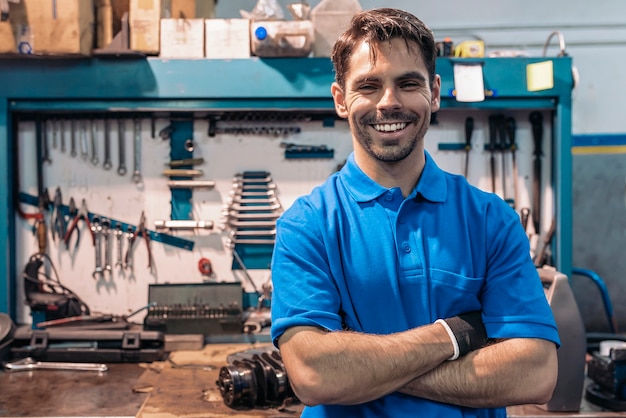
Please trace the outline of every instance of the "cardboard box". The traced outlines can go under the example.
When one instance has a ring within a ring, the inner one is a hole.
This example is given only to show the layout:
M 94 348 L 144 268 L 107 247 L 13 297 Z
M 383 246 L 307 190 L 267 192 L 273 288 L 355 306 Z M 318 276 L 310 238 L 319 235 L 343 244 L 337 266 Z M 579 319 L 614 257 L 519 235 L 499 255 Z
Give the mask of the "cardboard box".
M 162 7 L 161 0 L 130 0 L 129 7 L 130 47 L 131 50 L 142 52 L 151 55 L 158 55 L 160 46 L 160 20 L 162 16 Z
M 4 54 L 17 53 L 17 47 L 14 34 L 12 24 L 8 21 L 0 22 L 0 54 Z
M 161 28 L 160 57 L 165 58 L 204 58 L 204 19 L 161 19 Z
M 178 18 L 202 18 L 204 19 L 215 18 L 215 10 L 216 0 L 165 0 L 170 3 L 168 15 L 165 17 Z
M 18 3 L 10 3 L 10 20 L 12 25 L 18 52 L 23 54 L 62 55 L 70 54 L 90 55 L 92 51 L 94 38 L 94 0 L 65 0 L 58 2 L 47 0 L 23 0 Z
M 205 19 L 205 57 L 216 59 L 238 59 L 249 58 L 251 54 L 250 49 L 250 20 L 246 19 Z

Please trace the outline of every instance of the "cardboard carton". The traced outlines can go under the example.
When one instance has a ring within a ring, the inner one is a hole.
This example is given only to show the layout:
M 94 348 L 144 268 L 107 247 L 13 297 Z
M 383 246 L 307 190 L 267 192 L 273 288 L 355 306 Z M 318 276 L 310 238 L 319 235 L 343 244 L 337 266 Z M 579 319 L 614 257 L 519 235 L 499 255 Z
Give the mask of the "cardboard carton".
M 165 58 L 204 58 L 204 19 L 161 19 L 161 34 L 160 57 Z
M 250 39 L 250 21 L 247 19 L 205 19 L 205 57 L 215 59 L 230 59 L 249 58 L 251 54 Z
M 62 55 L 90 55 L 93 47 L 94 33 L 94 0 L 66 0 L 55 2 L 48 0 L 23 0 L 19 3 L 10 3 L 10 18 L 17 50 L 21 54 Z
M 17 47 L 14 34 L 13 29 L 10 21 L 0 22 L 0 54 L 8 54 L 17 52 Z
M 130 0 L 129 7 L 130 47 L 131 50 L 142 52 L 151 55 L 158 55 L 160 46 L 160 20 L 162 16 L 162 7 L 161 0 Z

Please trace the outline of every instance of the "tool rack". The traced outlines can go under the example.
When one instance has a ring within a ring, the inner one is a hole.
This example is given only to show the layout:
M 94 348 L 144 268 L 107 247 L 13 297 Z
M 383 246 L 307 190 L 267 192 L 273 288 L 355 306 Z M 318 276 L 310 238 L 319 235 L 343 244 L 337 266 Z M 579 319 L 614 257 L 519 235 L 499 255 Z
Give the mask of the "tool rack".
M 104 112 L 113 110 L 131 112 L 212 112 L 289 110 L 333 115 L 334 107 L 329 88 L 335 76 L 328 58 L 289 58 L 226 60 L 169 60 L 141 57 L 123 58 L 49 58 L 24 56 L 19 58 L 0 58 L 0 166 L 3 172 L 0 176 L 0 195 L 7 200 L 0 207 L 0 310 L 15 317 L 18 268 L 15 257 L 15 203 L 11 194 L 13 166 L 12 121 L 16 114 L 32 112 Z M 553 118 L 551 177 L 555 200 L 556 232 L 553 242 L 553 255 L 557 269 L 570 277 L 572 269 L 571 116 L 572 58 L 521 57 L 505 58 L 464 59 L 465 63 L 476 60 L 483 68 L 485 88 L 489 93 L 484 102 L 464 103 L 455 100 L 453 69 L 456 58 L 438 58 L 437 71 L 442 77 L 441 112 L 457 109 L 496 111 L 514 109 L 551 111 Z M 553 61 L 554 86 L 550 89 L 530 93 L 526 86 L 526 65 L 547 60 Z

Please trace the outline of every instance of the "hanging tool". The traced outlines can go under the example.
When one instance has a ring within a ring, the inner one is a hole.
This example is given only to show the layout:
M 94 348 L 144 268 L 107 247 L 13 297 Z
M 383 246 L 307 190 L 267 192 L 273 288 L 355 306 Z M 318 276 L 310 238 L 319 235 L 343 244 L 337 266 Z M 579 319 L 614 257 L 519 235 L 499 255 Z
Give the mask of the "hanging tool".
M 543 154 L 542 150 L 543 132 L 543 117 L 541 113 L 537 111 L 532 111 L 529 116 L 529 120 L 531 124 L 532 132 L 534 143 L 534 147 L 533 156 L 534 154 L 533 193 L 532 217 L 536 235 L 540 233 L 541 201 L 542 166 L 541 159 Z
M 113 232 L 116 240 L 117 255 L 117 259 L 114 267 L 118 267 L 121 269 L 123 266 L 123 235 L 124 233 L 120 224 L 117 224 Z
M 498 136 L 497 131 L 497 115 L 490 115 L 488 120 L 489 122 L 489 144 L 488 146 L 490 154 L 491 181 L 492 188 L 492 192 L 496 194 L 496 177 L 495 154 L 497 147 Z
M 505 146 L 508 148 L 511 153 L 513 176 L 514 197 L 513 204 L 513 209 L 518 204 L 519 200 L 519 186 L 518 171 L 516 155 L 517 148 L 516 139 L 516 120 L 512 117 L 508 117 L 506 120 L 506 126 L 507 138 Z
M 36 130 L 38 130 L 39 135 L 41 139 L 41 143 L 42 147 L 42 157 L 41 159 L 42 163 L 48 163 L 48 164 L 52 163 L 50 156 L 48 140 L 47 121 L 45 120 L 38 119 L 36 122 Z
M 103 167 L 105 170 L 109 170 L 112 168 L 111 155 L 111 151 L 110 128 L 110 122 L 109 118 L 104 118 L 104 158 Z
M 42 164 L 37 164 L 37 176 L 38 198 L 38 209 L 41 216 L 36 219 L 35 223 L 39 254 L 47 254 L 47 230 L 45 217 L 45 213 L 48 207 L 49 198 L 47 190 L 44 188 L 43 171 Z M 36 148 L 37 160 L 45 161 L 46 157 L 50 161 L 46 155 L 48 154 L 47 145 L 47 140 L 45 132 L 45 122 L 37 118 L 36 125 Z
M 469 160 L 470 154 L 472 147 L 472 135 L 474 127 L 474 119 L 468 116 L 465 120 L 465 167 L 464 176 L 468 179 L 469 169 Z
M 150 243 L 150 236 L 145 224 L 146 224 L 145 212 L 142 210 L 139 222 L 135 231 L 131 231 L 129 228 L 128 242 L 128 246 L 126 254 L 126 262 L 127 268 L 132 268 L 132 248 L 135 241 L 137 237 L 141 236 L 144 240 L 146 244 L 148 257 L 148 268 L 151 272 L 154 266 L 152 253 Z
M 81 122 L 81 126 L 80 130 L 81 134 L 80 139 L 80 146 L 81 158 L 86 161 L 89 159 L 89 153 L 87 135 L 87 123 L 86 119 L 82 119 Z
M 551 264 L 550 259 L 550 244 L 553 237 L 555 233 L 556 225 L 556 221 L 553 217 L 550 228 L 546 233 L 543 238 L 542 245 L 540 249 L 535 254 L 534 260 L 533 260 L 536 267 L 540 267 Z
M 64 239 L 67 229 L 67 225 L 65 217 L 63 210 L 62 195 L 60 187 L 56 187 L 53 203 L 53 217 L 52 226 L 53 224 L 52 233 L 53 241 L 56 241 L 56 236 L 58 235 L 60 240 Z
M 102 231 L 103 229 L 99 218 L 95 217 L 92 220 L 90 228 L 94 236 L 95 248 L 95 268 L 92 277 L 97 280 L 99 276 L 103 278 L 104 270 L 102 263 Z
M 127 249 L 126 254 L 124 258 L 124 266 L 126 269 L 133 270 L 133 261 L 132 246 L 135 240 L 135 229 L 130 225 L 128 225 L 126 230 L 125 235 L 127 242 Z
M 123 119 L 118 119 L 118 159 L 119 163 L 117 171 L 118 175 L 123 176 L 127 173 L 126 161 L 126 153 L 124 136 L 125 128 L 125 123 Z
M 166 164 L 170 166 L 170 168 L 178 168 L 188 166 L 199 165 L 204 163 L 204 158 L 200 157 L 198 158 L 190 158 L 177 160 L 173 160 Z
M 91 143 L 91 162 L 92 164 L 97 166 L 99 164 L 99 160 L 97 146 L 97 122 L 95 119 L 91 121 L 91 137 L 90 135 Z
M 498 135 L 497 148 L 501 155 L 501 168 L 502 174 L 501 178 L 502 184 L 502 198 L 508 203 L 510 207 L 514 208 L 515 204 L 515 199 L 508 198 L 507 185 L 509 177 L 507 174 L 506 161 L 507 157 L 506 153 L 510 148 L 508 140 L 508 134 L 506 124 L 506 117 L 503 115 L 497 115 L 497 123 Z
M 75 126 L 75 121 L 73 118 L 70 122 L 70 153 L 71 157 L 76 157 L 77 153 L 76 133 L 75 132 L 76 127 Z
M 135 183 L 139 185 L 143 184 L 143 180 L 141 172 L 141 121 L 138 117 L 133 120 L 134 128 L 134 140 L 133 144 L 134 148 L 134 165 L 133 174 L 132 178 Z
M 62 117 L 59 121 L 60 127 L 60 151 L 63 153 L 67 152 L 66 151 L 65 129 L 65 121 Z
M 73 231 L 77 229 L 77 225 L 79 220 L 83 220 L 87 226 L 87 230 L 90 232 L 92 239 L 92 243 L 95 247 L 96 243 L 95 236 L 89 217 L 89 214 L 87 209 L 86 200 L 82 199 L 81 205 L 76 215 L 71 222 L 69 226 L 65 235 L 64 240 L 66 246 L 69 250 L 69 242 Z M 74 248 L 76 249 L 79 243 L 80 235 L 78 235 Z
M 526 207 L 525 207 L 520 210 L 520 220 L 523 228 L 529 238 L 530 238 L 528 231 L 528 222 L 530 215 L 530 209 Z

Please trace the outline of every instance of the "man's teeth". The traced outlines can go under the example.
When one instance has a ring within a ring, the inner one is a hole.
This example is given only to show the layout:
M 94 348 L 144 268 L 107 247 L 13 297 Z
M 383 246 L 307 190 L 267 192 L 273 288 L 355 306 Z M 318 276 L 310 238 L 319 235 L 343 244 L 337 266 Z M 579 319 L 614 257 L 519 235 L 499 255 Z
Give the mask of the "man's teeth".
M 407 125 L 407 123 L 394 123 L 392 124 L 378 124 L 374 125 L 374 127 L 377 131 L 386 132 L 391 132 L 400 130 L 404 129 Z

